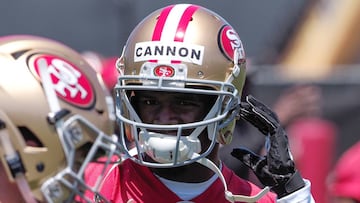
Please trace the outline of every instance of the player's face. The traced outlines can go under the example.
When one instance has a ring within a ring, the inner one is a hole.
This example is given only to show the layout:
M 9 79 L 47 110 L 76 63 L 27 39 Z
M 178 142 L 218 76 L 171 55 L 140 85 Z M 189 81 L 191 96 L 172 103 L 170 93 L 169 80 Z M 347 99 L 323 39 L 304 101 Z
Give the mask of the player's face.
M 142 91 L 136 93 L 136 108 L 140 117 L 144 123 L 155 124 L 167 125 L 172 124 L 181 124 L 193 122 L 202 120 L 208 111 L 209 101 L 205 98 L 209 96 L 191 94 L 179 93 L 171 93 Z

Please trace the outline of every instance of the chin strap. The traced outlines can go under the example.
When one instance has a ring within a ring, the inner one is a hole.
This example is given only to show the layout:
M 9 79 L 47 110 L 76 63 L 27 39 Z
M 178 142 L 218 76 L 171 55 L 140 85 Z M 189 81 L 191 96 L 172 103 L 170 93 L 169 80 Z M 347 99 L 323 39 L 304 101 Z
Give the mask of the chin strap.
M 9 137 L 9 133 L 7 132 L 5 123 L 4 123 L 0 120 L 1 124 L 0 125 L 0 144 L 4 150 L 4 154 L 9 167 L 13 177 L 25 202 L 30 203 L 35 203 L 37 202 L 34 197 L 32 193 L 29 185 L 25 177 L 25 170 L 20 158 L 18 154 L 13 147 Z
M 228 191 L 227 186 L 225 179 L 220 170 L 213 162 L 206 158 L 200 158 L 202 159 L 198 159 L 197 162 L 210 169 L 216 173 L 219 177 L 223 184 L 225 189 L 225 197 L 228 201 L 232 203 L 237 202 L 246 202 L 250 203 L 252 202 L 256 202 L 261 198 L 267 193 L 271 190 L 270 189 L 269 187 L 266 187 L 259 192 L 258 194 L 251 196 L 239 195 L 235 195 L 231 193 L 233 192 Z M 195 158 L 199 156 L 198 154 L 194 154 L 192 158 Z

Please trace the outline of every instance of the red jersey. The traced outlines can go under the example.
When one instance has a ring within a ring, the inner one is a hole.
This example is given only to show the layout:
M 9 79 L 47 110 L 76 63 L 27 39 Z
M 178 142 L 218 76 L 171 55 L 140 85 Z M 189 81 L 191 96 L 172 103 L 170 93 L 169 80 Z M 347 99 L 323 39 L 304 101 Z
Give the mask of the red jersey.
M 129 202 L 134 203 L 173 203 L 183 201 L 175 193 L 170 190 L 153 174 L 149 168 L 138 164 L 128 159 L 126 160 L 109 173 L 101 189 L 101 194 L 108 200 L 113 203 L 125 203 Z M 240 178 L 232 171 L 223 164 L 222 173 L 224 176 L 229 190 L 234 194 L 238 194 L 250 196 L 257 194 L 261 189 L 249 182 Z M 206 203 L 210 202 L 219 203 L 230 203 L 225 198 L 223 182 L 218 178 L 212 185 L 201 194 L 189 201 L 199 203 Z M 85 179 L 87 183 L 92 184 L 95 182 L 102 167 L 97 167 L 97 164 L 92 164 L 87 170 L 86 178 Z M 269 192 L 257 202 L 262 203 L 271 203 L 276 202 L 276 195 Z M 88 198 L 94 199 L 92 196 Z

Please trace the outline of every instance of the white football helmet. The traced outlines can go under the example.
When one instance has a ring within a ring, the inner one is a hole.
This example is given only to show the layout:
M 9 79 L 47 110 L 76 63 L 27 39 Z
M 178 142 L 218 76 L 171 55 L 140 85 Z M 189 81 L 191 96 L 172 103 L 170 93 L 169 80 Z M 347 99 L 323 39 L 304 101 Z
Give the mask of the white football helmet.
M 88 164 L 99 156 L 106 155 L 110 156 L 119 152 L 117 145 L 117 136 L 113 135 L 115 119 L 113 100 L 109 93 L 103 84 L 100 78 L 79 53 L 60 43 L 46 38 L 26 35 L 15 35 L 11 36 L 0 37 L 0 158 L 9 179 L 17 183 L 26 202 L 36 201 L 49 202 L 73 202 L 82 198 L 87 202 L 91 202 L 95 200 L 86 199 L 83 195 L 85 191 L 96 192 L 96 185 L 90 186 L 86 185 L 83 179 L 84 170 Z

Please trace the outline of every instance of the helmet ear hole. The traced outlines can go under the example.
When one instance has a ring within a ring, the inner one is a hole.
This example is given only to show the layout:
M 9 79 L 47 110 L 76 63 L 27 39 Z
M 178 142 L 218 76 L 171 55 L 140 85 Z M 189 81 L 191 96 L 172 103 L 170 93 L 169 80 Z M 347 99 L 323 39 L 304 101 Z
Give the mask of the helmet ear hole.
M 225 145 L 230 144 L 232 140 L 233 134 L 229 129 L 228 131 L 224 132 L 224 133 L 220 131 L 218 134 L 217 139 L 217 140 L 220 144 Z
M 219 142 L 221 144 L 226 145 L 231 143 L 233 136 L 234 129 L 235 127 L 236 121 L 234 118 L 234 120 L 230 122 L 228 126 L 220 130 L 219 131 L 217 137 L 217 142 Z
M 44 147 L 43 143 L 37 138 L 33 132 L 26 127 L 24 127 L 20 126 L 19 128 L 18 126 L 19 131 L 20 131 L 23 138 L 24 139 L 27 146 L 36 147 Z

